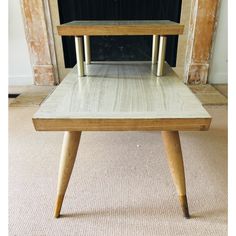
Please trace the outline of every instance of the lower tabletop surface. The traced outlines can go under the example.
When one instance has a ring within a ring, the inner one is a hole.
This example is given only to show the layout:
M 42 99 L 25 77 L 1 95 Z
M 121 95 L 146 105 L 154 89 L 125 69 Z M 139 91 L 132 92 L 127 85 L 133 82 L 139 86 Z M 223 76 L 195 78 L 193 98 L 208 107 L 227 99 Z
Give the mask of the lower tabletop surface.
M 172 69 L 166 62 L 165 67 L 165 76 L 161 77 L 156 77 L 156 66 L 143 62 L 109 62 L 103 62 L 99 63 L 94 63 L 85 66 L 86 76 L 78 77 L 76 65 L 61 83 L 43 103 L 34 116 L 33 120 L 36 130 L 102 130 L 207 130 L 210 124 L 211 118 L 199 101 L 186 85 L 180 80 Z

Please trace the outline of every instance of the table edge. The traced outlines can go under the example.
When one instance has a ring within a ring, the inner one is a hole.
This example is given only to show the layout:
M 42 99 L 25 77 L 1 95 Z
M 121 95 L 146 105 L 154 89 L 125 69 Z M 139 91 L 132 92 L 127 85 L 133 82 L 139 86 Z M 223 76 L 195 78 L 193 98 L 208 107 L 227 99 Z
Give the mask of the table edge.
M 109 119 L 104 118 L 96 119 L 85 119 L 87 118 L 79 119 L 64 119 L 60 118 L 56 119 L 54 118 L 50 119 L 46 118 L 34 118 L 33 116 L 32 120 L 36 131 L 165 131 L 163 130 L 172 131 L 207 131 L 210 126 L 212 118 L 211 117 L 201 118 L 153 118 L 149 119 L 145 118 L 127 119 L 119 119 L 115 118 Z
M 180 24 L 176 23 L 178 24 L 169 24 L 163 25 L 159 24 L 141 25 L 134 25 L 136 24 L 130 25 L 121 25 L 123 24 L 117 25 L 80 25 L 82 26 L 76 25 L 58 25 L 57 28 L 58 34 L 62 36 L 76 36 L 89 35 L 93 36 L 106 35 L 157 35 L 179 35 L 183 34 L 184 30 L 184 25 Z

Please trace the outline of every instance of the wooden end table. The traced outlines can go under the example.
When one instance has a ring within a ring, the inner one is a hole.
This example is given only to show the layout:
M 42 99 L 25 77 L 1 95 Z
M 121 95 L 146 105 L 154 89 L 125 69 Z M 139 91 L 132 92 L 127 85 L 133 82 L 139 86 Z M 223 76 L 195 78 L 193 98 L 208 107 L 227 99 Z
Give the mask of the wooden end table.
M 173 70 L 165 61 L 165 54 L 166 36 L 179 34 L 183 33 L 183 26 L 173 22 L 167 21 L 75 21 L 57 27 L 60 35 L 75 36 L 77 57 L 78 63 L 40 107 L 32 119 L 37 131 L 65 131 L 60 163 L 55 211 L 55 218 L 59 217 L 63 201 L 72 171 L 78 148 L 82 131 L 161 131 L 170 169 L 177 191 L 184 216 L 189 219 L 189 213 L 186 194 L 184 167 L 179 136 L 179 131 L 204 131 L 209 129 L 211 117 L 188 87 L 181 82 Z M 152 63 L 130 62 L 112 62 L 91 63 L 89 40 L 89 35 L 153 35 Z M 82 36 L 84 36 L 85 54 L 86 62 L 84 67 L 83 59 Z M 158 35 L 160 35 L 160 43 L 158 48 Z

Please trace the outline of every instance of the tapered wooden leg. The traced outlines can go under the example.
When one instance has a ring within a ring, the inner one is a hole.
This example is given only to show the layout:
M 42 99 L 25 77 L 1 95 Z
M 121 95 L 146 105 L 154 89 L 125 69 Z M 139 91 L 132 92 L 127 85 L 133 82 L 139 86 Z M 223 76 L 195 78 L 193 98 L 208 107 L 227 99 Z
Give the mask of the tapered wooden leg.
M 58 178 L 57 195 L 55 209 L 54 214 L 55 218 L 58 218 L 60 214 L 61 209 L 64 197 L 69 181 L 72 171 L 76 157 L 79 144 L 80 140 L 81 132 L 65 132 L 63 142 L 60 161 Z
M 77 64 L 78 72 L 78 76 L 84 76 L 84 68 L 83 53 L 82 38 L 83 37 L 77 37 L 76 35 L 75 39 L 76 55 Z
M 186 218 L 190 218 L 186 194 L 186 187 L 185 180 L 184 167 L 180 142 L 179 135 L 178 131 L 162 131 L 162 135 L 166 152 L 168 162 L 169 166 L 173 179 L 175 185 L 179 196 L 179 199 L 183 213 Z
M 85 60 L 86 64 L 90 64 L 91 62 L 91 58 L 90 43 L 90 37 L 86 35 L 84 37 L 84 44 Z
M 157 62 L 158 45 L 158 35 L 153 35 L 152 51 L 152 64 L 156 64 Z
M 165 59 L 166 47 L 166 43 L 167 37 L 165 36 L 160 36 L 159 51 L 158 55 L 157 72 L 157 76 L 163 76 L 164 74 L 164 65 Z

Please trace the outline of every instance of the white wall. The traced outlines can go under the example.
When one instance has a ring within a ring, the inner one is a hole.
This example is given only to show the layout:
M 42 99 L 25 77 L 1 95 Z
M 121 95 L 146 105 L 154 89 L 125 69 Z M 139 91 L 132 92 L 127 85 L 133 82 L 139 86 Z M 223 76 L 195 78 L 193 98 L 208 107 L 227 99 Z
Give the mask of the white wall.
M 215 37 L 215 41 L 213 47 L 213 53 L 211 62 L 210 66 L 210 70 L 208 82 L 212 84 L 218 84 L 227 83 L 228 71 L 227 69 L 228 65 L 227 59 L 228 55 L 227 56 L 228 44 L 227 46 L 228 38 L 227 22 L 228 16 L 227 11 L 228 5 L 228 1 L 226 0 L 221 0 L 218 18 L 218 22 L 217 29 Z
M 20 0 L 9 0 L 9 23 L 8 21 L 9 27 L 9 43 L 8 47 L 9 57 L 9 85 L 28 85 L 33 84 L 33 78 L 28 49 L 26 41 L 25 36 L 23 21 L 20 5 Z

